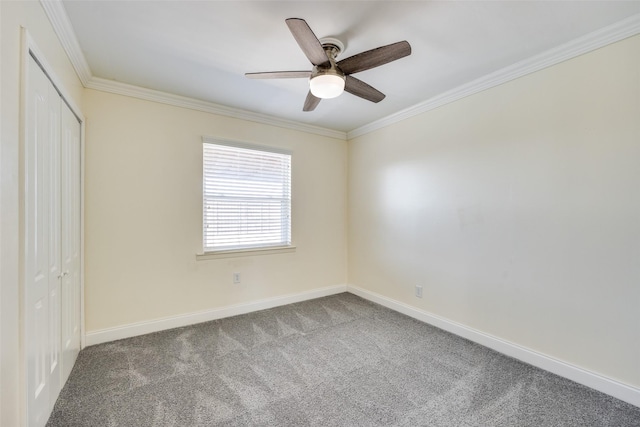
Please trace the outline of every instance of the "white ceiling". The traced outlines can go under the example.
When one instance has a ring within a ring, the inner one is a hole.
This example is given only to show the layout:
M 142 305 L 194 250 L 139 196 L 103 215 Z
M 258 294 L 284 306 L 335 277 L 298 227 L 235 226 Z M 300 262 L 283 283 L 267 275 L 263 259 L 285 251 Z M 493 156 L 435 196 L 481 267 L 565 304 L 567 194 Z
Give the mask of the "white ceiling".
M 313 1 L 128 1 L 62 0 L 93 76 L 166 92 L 307 124 L 347 132 L 417 104 L 468 82 L 636 14 L 640 13 L 640 1 Z M 308 87 L 306 79 L 268 80 L 250 80 L 244 77 L 245 72 L 293 70 L 309 70 L 311 66 L 287 28 L 284 20 L 290 17 L 304 18 L 318 37 L 336 37 L 347 46 L 340 59 L 386 44 L 406 39 L 412 46 L 412 56 L 355 75 L 387 95 L 380 103 L 374 104 L 346 93 L 335 99 L 323 100 L 314 112 L 301 112 Z

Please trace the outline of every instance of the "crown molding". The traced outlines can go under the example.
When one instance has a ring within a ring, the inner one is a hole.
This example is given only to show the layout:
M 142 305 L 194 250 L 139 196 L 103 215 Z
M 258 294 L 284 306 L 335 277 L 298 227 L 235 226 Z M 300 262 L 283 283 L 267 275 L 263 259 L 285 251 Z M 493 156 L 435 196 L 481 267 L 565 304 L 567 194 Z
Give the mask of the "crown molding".
M 245 120 L 299 131 L 342 140 L 346 140 L 346 132 L 329 129 L 239 109 L 229 107 L 200 100 L 136 86 L 94 77 L 86 60 L 65 9 L 61 0 L 39 0 L 73 66 L 81 82 L 84 87 L 166 104 Z
M 640 14 L 637 14 L 537 55 L 509 66 L 452 89 L 406 109 L 347 132 L 338 131 L 229 107 L 204 101 L 99 78 L 93 76 L 79 44 L 61 0 L 39 0 L 43 7 L 57 35 L 83 85 L 88 88 L 119 94 L 225 116 L 271 125 L 343 140 L 349 140 L 388 126 L 474 94 L 562 62 L 640 33 Z
M 63 4 L 61 0 L 41 0 L 40 2 L 47 16 L 51 23 L 56 34 L 80 80 L 83 86 L 87 86 L 92 77 L 92 73 L 80 46 Z
M 93 77 L 85 87 L 97 90 L 175 106 L 259 123 L 280 127 L 342 140 L 346 140 L 346 132 L 339 131 L 306 124 L 262 114 L 234 108 L 191 98 L 123 83 L 105 79 Z
M 445 92 L 413 106 L 353 130 L 347 133 L 347 139 L 349 140 L 388 126 L 474 94 L 546 68 L 640 33 L 640 13 L 561 45 L 529 58 L 511 65 Z

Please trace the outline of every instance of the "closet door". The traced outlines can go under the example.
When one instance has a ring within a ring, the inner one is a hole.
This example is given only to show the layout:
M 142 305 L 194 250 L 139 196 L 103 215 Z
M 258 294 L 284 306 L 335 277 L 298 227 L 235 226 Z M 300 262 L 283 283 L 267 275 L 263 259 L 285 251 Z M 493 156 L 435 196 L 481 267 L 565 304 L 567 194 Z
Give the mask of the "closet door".
M 49 370 L 48 375 L 50 383 L 49 388 L 49 403 L 53 406 L 62 387 L 61 368 L 61 282 L 64 275 L 61 271 L 61 232 L 60 228 L 61 220 L 60 212 L 61 200 L 60 182 L 61 160 L 60 156 L 61 128 L 61 100 L 53 85 L 49 81 L 48 123 L 49 129 L 48 134 L 49 145 L 46 152 L 48 168 L 48 173 L 45 179 L 48 183 L 46 190 L 48 194 L 48 224 L 47 228 L 49 236 L 48 243 L 49 277 L 48 281 L 49 309 L 48 323 L 49 329 Z
M 58 299 L 52 296 L 52 290 L 55 291 L 59 267 L 50 258 L 51 240 L 56 240 L 51 235 L 51 227 L 55 219 L 51 217 L 52 200 L 50 174 L 55 162 L 56 155 L 51 148 L 55 142 L 51 139 L 50 102 L 60 102 L 57 93 L 53 96 L 51 83 L 33 59 L 29 58 L 28 80 L 26 89 L 25 144 L 24 150 L 25 160 L 25 211 L 24 238 L 25 256 L 24 263 L 25 275 L 24 279 L 25 315 L 25 346 L 27 377 L 27 406 L 29 426 L 43 426 L 50 413 L 52 360 L 58 358 L 53 353 L 53 344 L 51 317 L 57 308 L 49 306 Z
M 44 426 L 59 394 L 72 369 L 80 349 L 81 299 L 81 236 L 80 149 L 81 133 L 80 122 L 63 100 L 48 77 L 33 58 L 29 57 L 25 95 L 24 197 L 25 201 L 24 240 L 24 299 L 27 411 L 27 425 L 37 427 Z
M 62 336 L 62 384 L 67 380 L 80 350 L 81 295 L 80 248 L 80 232 L 81 228 L 80 217 L 81 212 L 80 175 L 80 123 L 64 102 L 62 106 L 61 177 L 61 248 L 62 270 L 61 306 L 62 314 L 61 318 Z

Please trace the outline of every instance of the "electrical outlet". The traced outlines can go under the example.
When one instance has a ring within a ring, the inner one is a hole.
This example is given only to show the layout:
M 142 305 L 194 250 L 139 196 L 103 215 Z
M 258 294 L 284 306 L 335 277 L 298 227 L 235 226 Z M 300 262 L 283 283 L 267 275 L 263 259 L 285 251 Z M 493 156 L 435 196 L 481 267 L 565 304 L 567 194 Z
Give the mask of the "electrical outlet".
M 233 282 L 234 284 L 238 284 L 241 283 L 241 276 L 239 272 L 234 272 L 233 275 Z
M 423 294 L 423 287 L 420 285 L 416 285 L 415 288 L 415 296 L 419 298 L 422 298 Z

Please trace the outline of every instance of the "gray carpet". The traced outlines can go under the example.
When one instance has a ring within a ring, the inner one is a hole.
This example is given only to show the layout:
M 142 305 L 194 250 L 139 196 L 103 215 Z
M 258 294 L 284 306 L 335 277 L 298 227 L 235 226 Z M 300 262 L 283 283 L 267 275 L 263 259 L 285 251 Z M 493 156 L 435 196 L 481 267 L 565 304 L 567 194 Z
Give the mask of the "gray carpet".
M 83 350 L 56 404 L 47 426 L 248 426 L 536 426 L 640 426 L 640 409 L 570 381 L 520 362 L 345 292 L 332 296 L 258 312 L 89 347 Z

